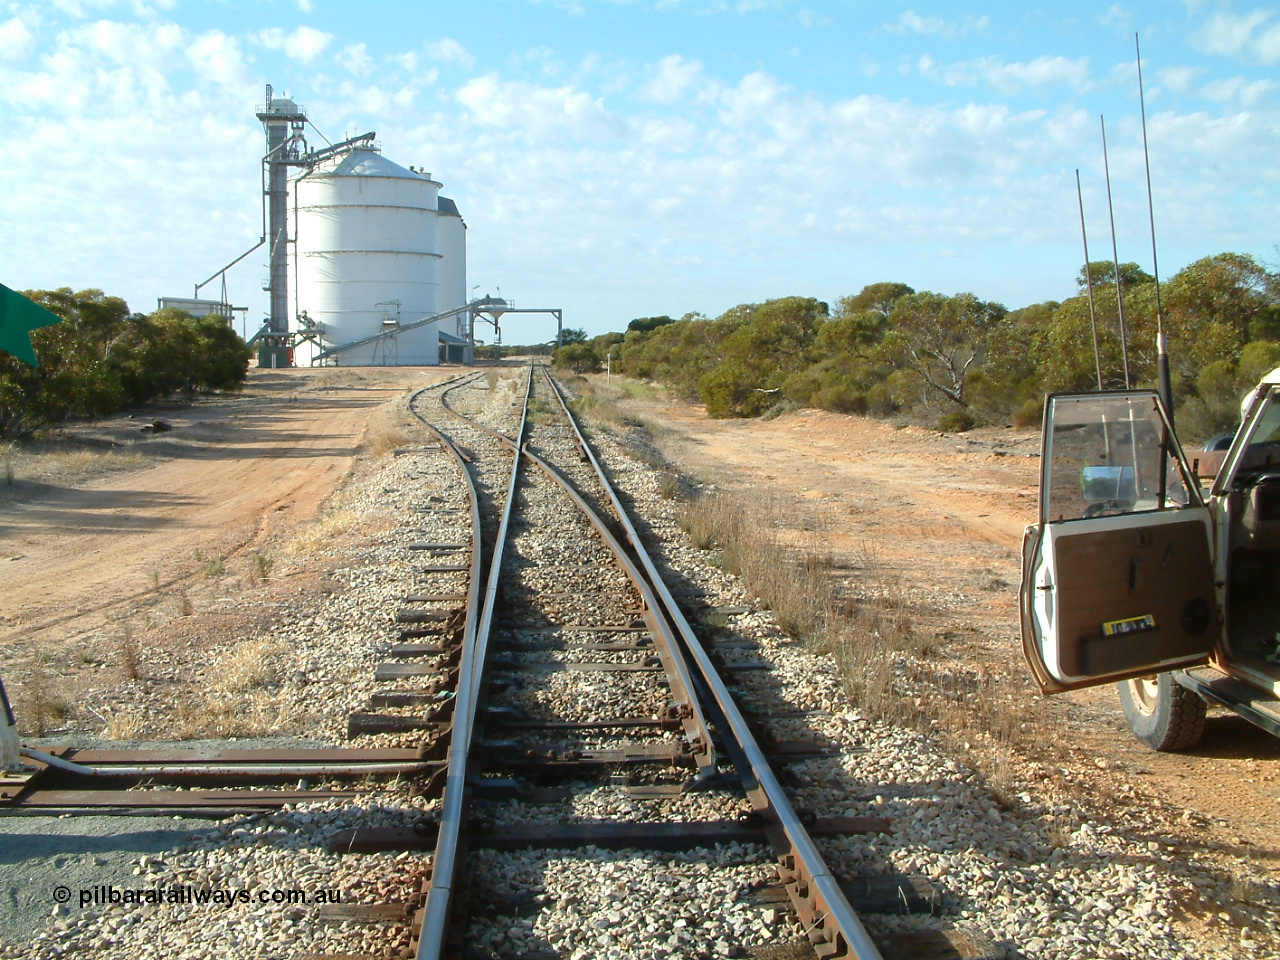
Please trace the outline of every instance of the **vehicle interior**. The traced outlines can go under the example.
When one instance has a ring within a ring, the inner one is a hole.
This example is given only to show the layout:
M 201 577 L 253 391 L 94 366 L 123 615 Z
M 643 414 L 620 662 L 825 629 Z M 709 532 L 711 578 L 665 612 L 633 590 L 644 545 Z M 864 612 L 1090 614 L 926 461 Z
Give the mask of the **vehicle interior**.
M 1226 499 L 1230 551 L 1227 593 L 1228 642 L 1234 656 L 1246 658 L 1268 675 L 1280 680 L 1280 499 L 1280 390 L 1273 389 L 1248 438 L 1248 446 L 1238 460 L 1231 477 Z

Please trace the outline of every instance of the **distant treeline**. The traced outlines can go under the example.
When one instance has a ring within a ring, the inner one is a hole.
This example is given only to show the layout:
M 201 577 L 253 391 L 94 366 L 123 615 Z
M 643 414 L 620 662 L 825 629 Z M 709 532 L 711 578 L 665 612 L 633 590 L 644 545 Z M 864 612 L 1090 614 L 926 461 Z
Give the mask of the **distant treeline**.
M 94 289 L 73 293 L 68 287 L 50 291 L 25 291 L 23 295 L 63 318 L 61 322 L 32 331 L 31 338 L 39 364 L 35 369 L 8 355 L 0 353 L 0 436 L 11 440 L 72 417 L 95 417 L 172 394 L 238 388 L 246 377 L 251 351 L 225 320 L 217 317 L 197 317 L 169 307 L 146 315 L 130 313 L 126 301 Z
M 581 372 L 601 369 L 608 357 L 615 371 L 665 383 L 687 398 L 703 402 L 712 417 L 754 417 L 800 405 L 877 416 L 903 416 L 953 431 L 984 424 L 1037 423 L 1046 392 L 1097 389 L 1099 372 L 1105 389 L 1124 387 L 1125 358 L 1121 346 L 1116 270 L 1110 262 L 1094 262 L 1076 278 L 1080 294 L 1063 302 L 1050 301 L 1012 310 L 967 293 L 948 296 L 890 282 L 874 283 L 830 306 L 813 298 L 791 297 L 734 307 L 714 319 L 691 313 L 676 321 L 667 316 L 633 319 L 625 333 L 610 333 L 556 350 L 556 365 Z M 1225 253 L 1194 262 L 1160 285 L 1161 314 L 1168 338 L 1180 434 L 1191 440 L 1235 428 L 1240 395 L 1264 373 L 1280 365 L 1280 277 L 1247 255 Z M 1156 284 L 1136 263 L 1121 264 L 1118 281 L 1127 333 L 1129 378 L 1134 387 L 1156 384 Z M 1096 355 L 1090 317 L 1090 291 L 1098 330 Z

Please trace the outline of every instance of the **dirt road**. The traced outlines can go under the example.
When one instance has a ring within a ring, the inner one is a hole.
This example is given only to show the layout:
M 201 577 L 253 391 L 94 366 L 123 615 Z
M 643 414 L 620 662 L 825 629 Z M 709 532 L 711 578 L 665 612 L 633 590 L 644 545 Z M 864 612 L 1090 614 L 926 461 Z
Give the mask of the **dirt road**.
M 167 431 L 142 433 L 149 420 L 122 418 L 72 428 L 73 442 L 139 455 L 144 468 L 109 474 L 79 483 L 52 482 L 18 472 L 9 502 L 0 507 L 0 570 L 4 577 L 0 641 L 19 662 L 39 648 L 44 654 L 100 632 L 109 621 L 127 615 L 132 607 L 195 578 L 205 563 L 234 564 L 288 530 L 310 519 L 353 467 L 374 410 L 405 391 L 458 373 L 454 368 L 353 371 L 253 370 L 242 394 L 159 411 Z

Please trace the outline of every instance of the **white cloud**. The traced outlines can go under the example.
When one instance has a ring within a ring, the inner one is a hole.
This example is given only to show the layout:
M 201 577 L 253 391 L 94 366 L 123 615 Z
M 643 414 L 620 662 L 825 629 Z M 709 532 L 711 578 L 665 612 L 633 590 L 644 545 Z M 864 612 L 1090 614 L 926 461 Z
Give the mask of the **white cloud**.
M 468 81 L 455 93 L 455 99 L 468 110 L 472 118 L 483 126 L 498 127 L 540 135 L 555 133 L 570 133 L 588 139 L 615 135 L 619 125 L 603 106 L 603 102 L 587 93 L 568 86 L 556 88 L 543 87 L 519 81 L 501 81 L 497 74 L 491 73 Z
M 996 57 L 961 62 L 951 65 L 940 71 L 943 82 L 952 86 L 988 86 L 1002 93 L 1014 95 L 1027 88 L 1044 89 L 1053 86 L 1066 86 L 1081 92 L 1090 87 L 1088 59 L 1071 59 L 1059 56 L 1041 56 L 1032 61 L 1007 63 Z M 927 75 L 936 75 L 940 72 L 931 63 L 921 72 Z
M 1203 86 L 1202 93 L 1208 99 L 1222 103 L 1237 104 L 1246 108 L 1253 107 L 1265 97 L 1280 89 L 1280 85 L 1273 81 L 1264 79 L 1250 82 L 1241 77 L 1232 77 L 1209 82 Z
M 882 26 L 886 32 L 903 35 L 913 34 L 951 39 L 963 38 L 975 32 L 980 33 L 988 28 L 990 21 L 988 16 L 975 17 L 967 16 L 957 20 L 950 20 L 934 16 L 921 16 L 913 10 L 902 12 L 897 21 Z
M 888 94 L 838 98 L 806 89 L 803 71 L 770 72 L 780 55 L 730 74 L 675 54 L 649 63 L 582 57 L 568 50 L 484 49 L 485 75 L 430 90 L 447 63 L 467 64 L 472 55 L 456 41 L 407 39 L 398 52 L 355 30 L 337 41 L 316 29 L 308 45 L 296 29 L 227 33 L 174 26 L 155 14 L 129 16 L 130 0 L 120 0 L 110 23 L 93 16 L 51 27 L 45 17 L 0 21 L 0 108 L 12 130 L 5 143 L 11 176 L 0 183 L 0 205 L 13 227 L 0 252 L 25 285 L 105 286 L 149 309 L 155 294 L 180 292 L 257 239 L 261 131 L 251 114 L 261 83 L 250 54 L 274 49 L 292 58 L 275 66 L 326 132 L 378 130 L 389 158 L 432 168 L 468 218 L 474 282 L 500 283 L 525 302 L 559 302 L 565 251 L 573 250 L 593 265 L 585 283 L 613 308 L 649 312 L 725 309 L 721 296 L 748 300 L 794 292 L 837 295 L 884 276 L 861 276 L 875 251 L 893 248 L 911 271 L 942 249 L 958 251 L 956 275 L 989 267 L 971 251 L 983 245 L 1057 245 L 1077 238 L 1071 166 L 1098 165 L 1096 103 L 1065 94 L 1121 90 L 1132 107 L 1132 57 L 1113 78 L 1088 61 L 1029 52 L 1019 61 L 996 56 L 948 64 L 944 56 L 913 58 L 906 71 L 957 85 L 940 105 Z M 1149 116 L 1158 219 L 1163 228 L 1224 249 L 1240 248 L 1205 229 L 1227 223 L 1235 236 L 1270 237 L 1280 179 L 1273 160 L 1276 85 L 1266 73 L 1191 67 L 1198 60 L 1173 56 L 1162 60 L 1155 89 L 1201 98 L 1202 114 L 1171 109 Z M 1136 108 L 1107 127 L 1119 203 L 1132 196 L 1134 223 L 1146 224 Z M 639 277 L 658 275 L 688 300 L 654 310 L 636 302 Z M 912 15 L 911 34 L 944 38 L 978 24 Z M 235 301 L 258 304 L 259 259 L 251 258 L 233 279 Z M 1236 49 L 1257 58 L 1275 18 L 1249 24 Z M 1000 281 L 983 272 L 952 287 L 998 297 Z M 881 90 L 901 83 L 889 67 L 873 85 L 852 73 L 854 89 Z M 847 289 L 819 290 L 810 265 L 826 261 L 831 284 L 849 282 Z M 1027 90 L 1047 92 L 1030 111 L 1003 94 Z M 173 243 L 195 222 L 201 223 L 201 244 Z M 873 76 L 880 66 L 863 55 L 846 66 Z M 293 66 L 308 57 L 334 60 L 327 71 Z M 1083 170 L 1086 191 L 1099 189 L 1100 170 Z M 1242 182 L 1256 185 L 1248 203 L 1234 193 Z M 75 223 L 76 231 L 52 230 L 47 223 Z M 4 18 L 21 9 L 0 0 Z
M 1183 67 L 1170 67 L 1159 70 L 1156 75 L 1160 83 L 1175 93 L 1184 94 L 1192 91 L 1197 80 L 1204 72 L 1202 68 L 1185 66 Z
M 368 55 L 366 44 L 361 43 L 344 47 L 337 57 L 338 62 L 351 73 L 357 76 L 366 76 L 373 70 L 373 59 Z
M 443 38 L 425 45 L 427 53 L 432 59 L 442 62 L 456 63 L 464 67 L 469 68 L 474 65 L 475 59 L 465 48 L 462 44 L 452 38 Z
M 803 9 L 796 14 L 796 20 L 802 26 L 812 29 L 831 25 L 833 21 L 831 17 L 812 9 Z
M 288 34 L 282 28 L 269 28 L 258 32 L 253 38 L 257 43 L 269 50 L 282 50 L 288 58 L 308 65 L 328 47 L 334 36 L 304 24 Z
M 34 37 L 31 31 L 20 18 L 16 17 L 0 24 L 0 58 L 7 60 L 17 60 L 26 56 L 31 50 L 34 44 Z
M 672 104 L 682 99 L 691 88 L 702 79 L 703 66 L 699 61 L 687 61 L 677 54 L 672 54 L 661 59 L 652 78 L 640 89 L 640 96 L 664 104 Z
M 102 20 L 76 30 L 70 36 L 89 50 L 118 63 L 145 64 L 158 67 L 164 65 L 172 54 L 180 50 L 185 40 L 183 30 L 175 24 L 165 23 L 148 25 L 128 24 Z
M 339 93 L 342 98 L 341 110 L 352 118 L 356 124 L 370 124 L 389 117 L 401 117 L 412 108 L 416 99 L 418 87 L 416 82 L 403 84 L 398 87 L 375 85 L 364 85 L 345 80 L 339 87 Z M 436 78 L 434 71 L 428 71 L 423 80 L 433 84 Z
M 237 85 L 245 83 L 248 78 L 248 70 L 237 38 L 225 34 L 220 31 L 206 31 L 196 38 L 186 49 L 186 55 L 201 77 L 225 85 Z
M 1131 12 L 1118 4 L 1114 4 L 1099 17 L 1099 22 L 1104 26 L 1112 28 L 1124 27 L 1127 31 L 1133 20 L 1133 16 Z
M 735 87 L 725 89 L 720 96 L 720 101 L 725 108 L 724 117 L 731 123 L 742 123 L 755 118 L 778 102 L 785 88 L 781 87 L 773 77 L 760 71 L 756 71 L 746 75 Z
M 1274 21 L 1275 12 L 1271 10 L 1257 9 L 1247 14 L 1239 15 L 1225 11 L 1218 11 L 1210 15 L 1194 39 L 1205 52 L 1227 56 L 1244 56 L 1268 64 L 1280 61 L 1280 24 Z

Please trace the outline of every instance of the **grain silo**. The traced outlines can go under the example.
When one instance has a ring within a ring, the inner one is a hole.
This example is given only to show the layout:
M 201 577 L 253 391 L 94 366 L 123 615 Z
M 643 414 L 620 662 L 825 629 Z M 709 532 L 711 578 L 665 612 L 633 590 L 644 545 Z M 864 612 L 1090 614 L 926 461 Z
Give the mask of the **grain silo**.
M 414 365 L 439 363 L 439 323 L 423 321 L 465 302 L 465 231 L 457 240 L 461 219 L 454 204 L 439 197 L 440 182 L 387 160 L 373 147 L 365 144 L 312 167 L 292 181 L 295 248 L 297 364 Z M 448 318 L 445 332 L 454 333 L 454 318 Z

